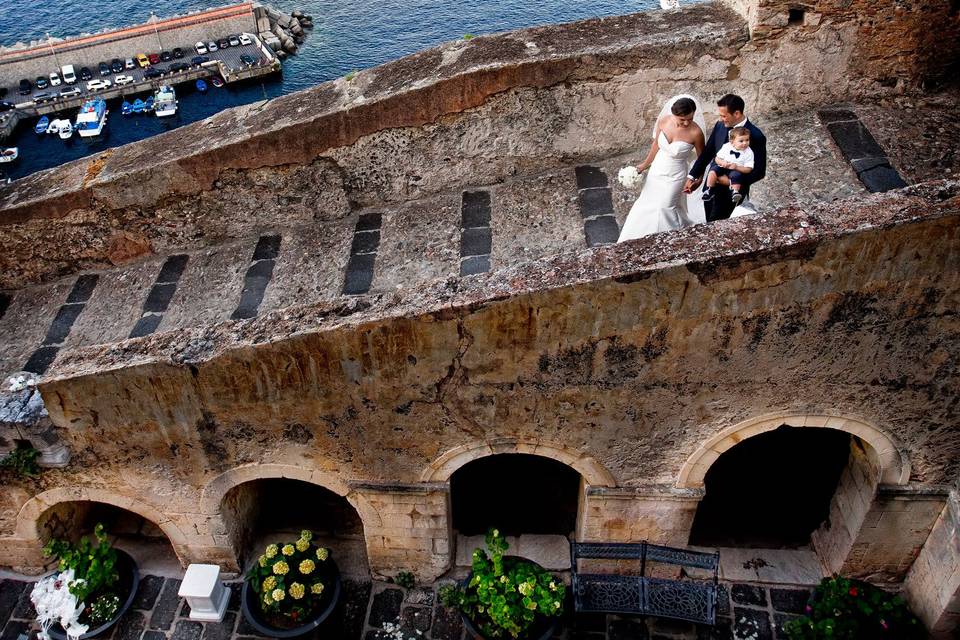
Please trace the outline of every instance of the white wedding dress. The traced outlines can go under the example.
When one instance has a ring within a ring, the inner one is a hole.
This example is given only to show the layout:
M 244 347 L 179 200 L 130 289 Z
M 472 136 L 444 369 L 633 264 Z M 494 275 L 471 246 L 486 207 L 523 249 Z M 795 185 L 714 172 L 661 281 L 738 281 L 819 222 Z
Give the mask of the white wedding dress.
M 694 144 L 677 140 L 670 142 L 662 131 L 655 126 L 659 148 L 650 167 L 639 197 L 630 210 L 619 237 L 618 242 L 705 222 L 704 208 L 699 189 L 690 194 L 682 193 L 689 169 L 696 157 Z M 698 104 L 697 119 L 690 126 L 699 126 L 703 131 L 702 116 Z M 668 101 L 661 113 L 661 118 L 677 98 L 690 96 L 676 96 Z

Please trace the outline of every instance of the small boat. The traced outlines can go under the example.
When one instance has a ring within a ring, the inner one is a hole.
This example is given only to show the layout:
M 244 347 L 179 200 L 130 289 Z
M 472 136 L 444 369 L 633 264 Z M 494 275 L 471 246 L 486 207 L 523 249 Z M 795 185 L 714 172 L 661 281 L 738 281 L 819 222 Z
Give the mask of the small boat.
M 73 126 L 68 119 L 66 119 L 57 121 L 60 123 L 57 132 L 61 140 L 67 140 L 71 138 L 74 130 Z
M 59 124 L 59 119 L 55 119 L 50 121 L 46 130 L 46 134 L 53 134 L 57 133 Z
M 197 90 L 201 92 L 202 93 L 207 91 L 208 87 L 205 81 L 201 79 L 198 79 L 195 84 Z
M 91 137 L 100 135 L 106 123 L 108 112 L 105 101 L 101 98 L 86 100 L 77 115 L 75 129 L 81 137 Z
M 149 96 L 144 102 L 144 112 L 149 112 L 153 111 L 154 107 L 155 100 L 153 96 Z
M 176 98 L 175 90 L 169 86 L 163 86 L 154 94 L 154 112 L 159 117 L 171 116 L 176 114 L 178 104 Z
M 10 148 L 5 148 L 0 151 L 0 163 L 8 163 L 18 159 L 19 151 L 17 147 L 12 147 Z
M 45 115 L 40 118 L 35 126 L 35 132 L 38 134 L 42 134 L 47 132 L 47 129 L 50 123 L 50 120 L 48 116 Z
M 133 103 L 131 108 L 132 108 L 133 113 L 143 113 L 145 105 L 144 101 L 138 98 Z
M 124 115 L 130 115 L 133 111 L 132 105 L 129 101 L 124 100 L 121 106 L 121 113 Z
M 224 81 L 218 76 L 212 76 L 211 81 L 212 85 L 217 88 L 224 86 Z

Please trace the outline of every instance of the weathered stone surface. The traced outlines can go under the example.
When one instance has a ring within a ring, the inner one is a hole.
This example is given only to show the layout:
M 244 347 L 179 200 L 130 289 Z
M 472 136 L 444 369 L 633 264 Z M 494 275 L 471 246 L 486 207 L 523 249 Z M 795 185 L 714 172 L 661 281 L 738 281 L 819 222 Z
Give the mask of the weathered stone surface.
M 181 600 L 178 594 L 181 581 L 174 579 L 166 579 L 160 594 L 159 599 L 154 607 L 149 623 L 149 628 L 156 630 L 169 630 L 181 604 Z
M 770 589 L 770 598 L 773 608 L 778 611 L 784 613 L 803 614 L 811 596 L 811 591 L 803 589 Z
M 765 590 L 761 587 L 743 584 L 734 584 L 731 590 L 731 596 L 734 603 L 763 607 L 767 606 L 767 598 Z
M 157 576 L 147 575 L 142 578 L 139 584 L 137 594 L 131 606 L 135 609 L 146 610 L 152 609 L 161 590 L 163 585 L 164 579 Z
M 770 615 L 764 610 L 735 607 L 733 612 L 734 634 L 735 638 L 751 638 L 755 640 L 774 640 L 773 631 L 771 627 Z
M 369 625 L 376 627 L 383 627 L 385 623 L 397 624 L 401 613 L 401 605 L 403 601 L 403 593 L 400 589 L 392 588 L 388 588 L 374 595 L 370 610 Z

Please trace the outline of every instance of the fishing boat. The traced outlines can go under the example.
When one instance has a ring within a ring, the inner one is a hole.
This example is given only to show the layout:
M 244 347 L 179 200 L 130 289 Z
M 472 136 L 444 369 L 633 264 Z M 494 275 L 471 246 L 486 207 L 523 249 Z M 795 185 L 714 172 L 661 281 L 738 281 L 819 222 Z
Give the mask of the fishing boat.
M 133 112 L 132 105 L 128 100 L 124 100 L 121 106 L 121 113 L 124 115 L 129 115 Z
M 76 121 L 75 129 L 81 137 L 92 137 L 100 135 L 106 123 L 108 112 L 105 101 L 101 98 L 95 98 L 84 102 L 77 116 Z
M 61 140 L 67 140 L 71 138 L 74 130 L 74 127 L 68 119 L 58 120 L 59 124 L 57 132 Z
M 133 112 L 138 114 L 144 112 L 144 101 L 138 98 L 133 103 L 131 108 Z
M 0 151 L 0 163 L 8 163 L 16 160 L 19 154 L 19 151 L 17 147 L 12 147 L 10 148 L 5 148 Z
M 45 115 L 40 118 L 35 126 L 35 132 L 38 134 L 42 134 L 47 132 L 47 129 L 50 123 L 50 120 L 48 116 Z
M 46 130 L 46 134 L 56 134 L 58 130 L 59 122 L 58 118 L 50 121 Z
M 153 96 L 149 96 L 144 102 L 144 112 L 149 112 L 153 111 L 154 107 L 155 100 Z
M 212 76 L 211 81 L 212 85 L 217 88 L 224 86 L 224 81 L 218 76 Z
M 163 117 L 172 116 L 176 114 L 178 104 L 176 98 L 175 90 L 169 86 L 163 86 L 154 94 L 154 111 L 157 117 Z
M 203 79 L 198 79 L 195 84 L 197 90 L 202 93 L 206 92 L 208 88 L 206 83 Z

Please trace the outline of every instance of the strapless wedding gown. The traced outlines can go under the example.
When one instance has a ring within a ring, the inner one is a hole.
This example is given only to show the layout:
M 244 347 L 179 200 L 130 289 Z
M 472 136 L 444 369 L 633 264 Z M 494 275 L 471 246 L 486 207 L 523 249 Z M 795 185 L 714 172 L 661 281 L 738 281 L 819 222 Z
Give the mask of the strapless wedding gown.
M 666 135 L 661 130 L 658 135 L 658 151 L 648 171 L 647 177 L 639 197 L 630 210 L 619 237 L 618 242 L 705 222 L 704 209 L 699 190 L 684 195 L 683 189 L 691 163 L 695 157 L 695 146 L 683 141 L 668 142 Z

